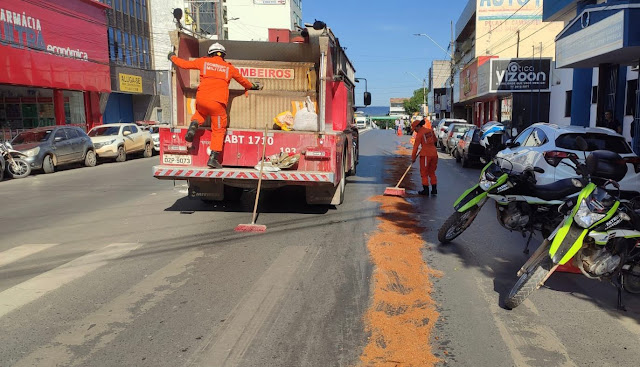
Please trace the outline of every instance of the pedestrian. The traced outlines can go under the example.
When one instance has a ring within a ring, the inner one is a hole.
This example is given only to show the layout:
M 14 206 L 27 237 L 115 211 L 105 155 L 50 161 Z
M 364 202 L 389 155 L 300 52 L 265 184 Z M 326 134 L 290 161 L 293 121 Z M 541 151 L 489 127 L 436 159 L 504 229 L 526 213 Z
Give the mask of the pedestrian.
M 613 118 L 613 111 L 611 110 L 606 110 L 604 116 L 604 120 L 601 124 L 602 127 L 608 128 L 620 134 L 622 134 L 622 126 L 618 120 Z
M 196 95 L 196 111 L 192 117 L 185 139 L 188 143 L 192 142 L 199 126 L 203 124 L 207 116 L 211 116 L 211 128 L 212 132 L 210 146 L 211 151 L 207 166 L 216 169 L 221 168 L 220 159 L 227 127 L 227 107 L 229 96 L 229 84 L 233 78 L 247 90 L 256 90 L 262 88 L 257 84 L 252 83 L 242 76 L 238 70 L 230 63 L 225 61 L 226 49 L 219 43 L 214 43 L 209 47 L 207 56 L 190 61 L 178 58 L 174 52 L 169 53 L 168 58 L 177 66 L 184 69 L 200 69 L 200 82 Z
M 427 196 L 429 193 L 429 183 L 431 186 L 431 196 L 437 196 L 437 181 L 436 172 L 438 160 L 435 133 L 429 120 L 425 118 L 422 120 L 416 120 L 412 123 L 412 127 L 416 132 L 415 141 L 413 145 L 412 163 L 418 158 L 418 149 L 420 149 L 419 157 L 420 171 L 423 189 L 418 194 Z

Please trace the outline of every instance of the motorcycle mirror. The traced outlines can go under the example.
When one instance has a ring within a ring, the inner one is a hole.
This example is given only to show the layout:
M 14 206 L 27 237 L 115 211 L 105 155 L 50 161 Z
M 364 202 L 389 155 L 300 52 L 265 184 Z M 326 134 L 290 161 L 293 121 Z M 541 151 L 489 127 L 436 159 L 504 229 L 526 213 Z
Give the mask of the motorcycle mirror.
M 578 149 L 582 151 L 586 151 L 588 149 L 588 145 L 586 141 L 583 137 L 579 136 L 576 139 L 576 145 Z
M 587 173 L 592 174 L 596 172 L 598 168 L 598 161 L 597 157 L 592 154 L 590 154 L 586 159 L 586 167 Z

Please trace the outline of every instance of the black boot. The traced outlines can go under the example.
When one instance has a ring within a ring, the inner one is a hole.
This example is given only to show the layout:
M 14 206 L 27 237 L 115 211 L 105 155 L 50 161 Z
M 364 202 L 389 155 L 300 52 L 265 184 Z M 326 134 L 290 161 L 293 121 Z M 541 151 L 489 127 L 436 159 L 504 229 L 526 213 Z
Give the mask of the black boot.
M 425 185 L 423 185 L 423 190 L 418 192 L 419 195 L 428 196 L 429 194 L 429 187 Z
M 196 121 L 192 121 L 185 136 L 185 140 L 188 142 L 193 142 L 195 135 L 199 126 L 198 122 Z
M 212 151 L 210 155 L 209 159 L 207 163 L 208 166 L 213 169 L 218 169 L 222 168 L 222 165 L 219 163 L 218 158 L 219 154 L 218 152 L 214 152 Z
M 435 184 L 431 185 L 431 194 L 432 196 L 436 196 L 437 194 L 437 186 L 438 185 Z

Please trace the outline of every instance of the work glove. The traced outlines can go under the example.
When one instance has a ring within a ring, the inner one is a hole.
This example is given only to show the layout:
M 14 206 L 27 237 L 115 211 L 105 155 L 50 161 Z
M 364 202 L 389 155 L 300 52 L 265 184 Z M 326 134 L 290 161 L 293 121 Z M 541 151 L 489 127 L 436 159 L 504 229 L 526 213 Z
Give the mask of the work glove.
M 168 58 L 170 62 L 172 60 L 170 59 L 174 56 L 176 56 L 176 53 L 172 51 L 168 54 Z
M 249 89 L 254 90 L 262 90 L 263 88 L 263 86 L 259 83 L 252 83 L 252 87 Z

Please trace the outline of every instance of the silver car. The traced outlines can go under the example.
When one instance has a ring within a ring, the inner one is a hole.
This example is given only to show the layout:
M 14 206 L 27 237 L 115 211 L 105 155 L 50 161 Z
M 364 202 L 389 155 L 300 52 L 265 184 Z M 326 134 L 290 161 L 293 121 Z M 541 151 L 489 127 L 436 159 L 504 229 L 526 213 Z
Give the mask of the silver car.
M 81 128 L 73 126 L 52 126 L 32 129 L 24 131 L 18 134 L 11 142 L 14 149 L 20 151 L 27 156 L 23 158 L 30 164 L 31 169 L 41 169 L 46 173 L 51 173 L 55 171 L 55 167 L 66 164 L 81 162 L 86 166 L 92 167 L 96 165 L 96 154 L 91 140 Z
M 446 152 L 451 154 L 456 147 L 460 138 L 469 130 L 475 127 L 475 125 L 463 123 L 453 123 L 448 126 L 443 139 L 443 145 Z

